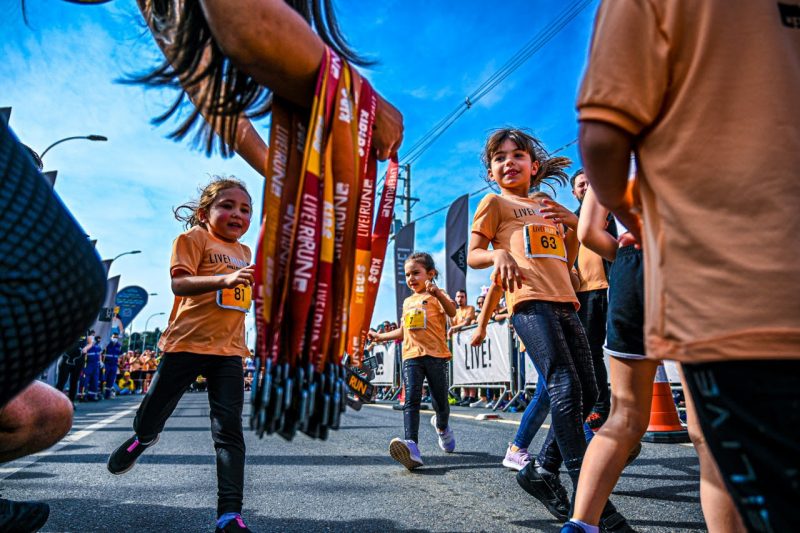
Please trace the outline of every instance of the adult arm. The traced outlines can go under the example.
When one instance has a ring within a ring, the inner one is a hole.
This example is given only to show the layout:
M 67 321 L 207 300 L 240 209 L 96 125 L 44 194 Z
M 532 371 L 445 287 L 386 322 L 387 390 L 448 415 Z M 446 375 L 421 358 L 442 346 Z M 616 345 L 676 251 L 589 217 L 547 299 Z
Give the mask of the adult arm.
M 633 136 L 624 130 L 609 123 L 597 121 L 580 121 L 580 148 L 586 175 L 600 204 L 610 210 L 633 235 L 637 242 L 641 243 L 641 226 L 638 214 L 633 211 L 633 204 L 630 198 L 626 195 L 631 152 L 633 148 Z
M 242 117 L 237 121 L 237 129 L 233 149 L 258 173 L 266 177 L 268 148 L 262 137 L 257 132 L 255 127 L 249 119 Z M 150 28 L 155 41 L 167 58 L 170 57 L 171 44 L 174 40 L 174 36 L 157 30 L 151 25 L 152 19 L 149 15 L 144 0 L 138 0 L 138 6 Z M 202 95 L 209 89 L 208 82 L 184 88 L 189 98 L 195 105 L 198 99 L 202 100 Z M 208 57 L 208 51 L 204 51 L 204 56 Z M 211 125 L 215 122 L 207 120 Z M 208 63 L 204 59 L 203 64 Z M 221 132 L 216 129 L 217 134 Z
M 308 107 L 313 98 L 317 75 L 322 59 L 325 47 L 324 43 L 303 18 L 282 0 L 201 0 L 201 5 L 216 43 L 238 68 L 252 76 L 257 82 L 269 88 L 275 93 L 299 105 Z M 403 114 L 378 95 L 373 143 L 379 159 L 384 160 L 396 153 L 402 141 L 403 131 Z

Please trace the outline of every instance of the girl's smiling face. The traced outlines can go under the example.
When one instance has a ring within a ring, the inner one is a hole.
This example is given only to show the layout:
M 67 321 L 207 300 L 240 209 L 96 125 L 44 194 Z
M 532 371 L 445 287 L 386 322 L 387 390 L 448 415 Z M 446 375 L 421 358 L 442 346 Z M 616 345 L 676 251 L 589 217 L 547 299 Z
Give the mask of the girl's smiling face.
M 513 195 L 527 197 L 531 182 L 531 177 L 539 170 L 539 163 L 532 161 L 531 156 L 528 152 L 517 146 L 515 142 L 510 139 L 506 139 L 491 156 L 489 174 L 490 178 L 496 182 L 502 191 Z
M 209 232 L 214 236 L 224 241 L 231 242 L 236 242 L 246 233 L 250 225 L 252 209 L 250 196 L 243 190 L 237 187 L 231 187 L 221 191 L 207 210 L 201 210 L 199 214 L 200 220 L 206 224 Z
M 423 293 L 426 289 L 426 281 L 433 279 L 435 271 L 426 271 L 424 265 L 416 261 L 407 261 L 404 266 L 406 281 L 407 285 L 416 293 Z

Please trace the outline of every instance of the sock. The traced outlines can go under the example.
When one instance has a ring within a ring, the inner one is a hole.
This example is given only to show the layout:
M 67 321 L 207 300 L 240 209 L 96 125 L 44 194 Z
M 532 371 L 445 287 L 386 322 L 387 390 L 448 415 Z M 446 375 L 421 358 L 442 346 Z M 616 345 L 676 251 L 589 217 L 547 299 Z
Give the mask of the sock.
M 217 523 L 217 527 L 222 529 L 230 522 L 240 516 L 240 513 L 229 512 L 222 515 L 218 518 Z
M 593 526 L 579 520 L 572 518 L 569 522 L 573 523 L 579 526 L 584 532 L 589 533 L 599 533 L 599 526 Z

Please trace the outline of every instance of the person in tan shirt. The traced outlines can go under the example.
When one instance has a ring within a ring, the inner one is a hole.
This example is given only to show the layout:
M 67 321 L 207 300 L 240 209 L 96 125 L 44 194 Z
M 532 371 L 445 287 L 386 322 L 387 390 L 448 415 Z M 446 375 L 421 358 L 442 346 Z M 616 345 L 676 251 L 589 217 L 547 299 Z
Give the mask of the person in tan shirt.
M 456 306 L 446 293 L 433 282 L 438 274 L 432 257 L 428 253 L 417 252 L 408 256 L 404 265 L 407 285 L 414 292 L 403 302 L 403 322 L 398 329 L 387 333 L 369 332 L 369 339 L 378 342 L 402 338 L 402 365 L 403 385 L 405 390 L 404 417 L 405 439 L 394 438 L 390 443 L 390 455 L 410 470 L 423 466 L 420 452 L 418 447 L 419 415 L 423 383 L 427 379 L 434 412 L 431 423 L 437 431 L 440 449 L 448 453 L 455 451 L 455 438 L 449 424 L 448 381 L 448 363 L 452 356 L 446 344 L 446 317 L 454 318 L 456 314 Z
M 476 312 L 474 307 L 467 304 L 467 294 L 465 289 L 461 289 L 456 292 L 455 300 L 456 308 L 456 313 L 451 322 L 450 333 L 456 332 L 475 322 L 476 316 Z
M 588 66 L 578 99 L 581 149 L 587 176 L 598 197 L 635 235 L 643 247 L 645 264 L 645 326 L 648 358 L 680 360 L 706 441 L 748 531 L 797 531 L 800 523 L 795 507 L 800 495 L 796 428 L 800 422 L 800 388 L 796 387 L 800 369 L 800 185 L 800 108 L 795 104 L 800 90 L 800 28 L 796 6 L 791 2 L 706 0 L 702 2 L 617 0 L 604 2 L 598 13 Z M 637 154 L 637 171 L 641 179 L 642 225 L 624 193 L 631 151 Z M 700 487 L 707 521 L 719 506 L 705 506 L 708 487 Z M 713 463 L 700 468 L 715 470 Z
M 497 184 L 502 194 L 490 194 L 482 199 L 475 212 L 468 254 L 468 264 L 473 268 L 495 268 L 494 281 L 504 288 L 513 326 L 546 383 L 551 402 L 552 424 L 536 462 L 530 462 L 518 472 L 516 479 L 522 488 L 537 499 L 558 519 L 566 519 L 570 508 L 569 498 L 560 481 L 559 470 L 562 459 L 573 484 L 577 485 L 586 445 L 583 423 L 597 397 L 597 388 L 588 340 L 576 312 L 579 305 L 570 277 L 570 267 L 576 260 L 578 245 L 575 229 L 578 221 L 573 213 L 552 201 L 528 198 L 537 187 L 552 180 L 564 185 L 568 180 L 565 169 L 572 161 L 562 157 L 550 157 L 539 141 L 522 130 L 505 128 L 494 132 L 486 142 L 483 157 L 489 179 Z M 625 520 L 609 502 L 603 518 L 625 525 Z
M 107 467 L 112 474 L 123 474 L 131 469 L 142 452 L 157 442 L 167 420 L 183 395 L 200 373 L 207 379 L 212 434 L 217 455 L 218 517 L 242 513 L 245 450 L 242 423 L 244 376 L 242 370 L 242 357 L 249 353 L 244 343 L 244 319 L 251 306 L 251 286 L 254 280 L 250 249 L 238 241 L 250 226 L 252 200 L 243 183 L 233 178 L 215 178 L 203 189 L 198 202 L 176 208 L 176 217 L 187 225 L 189 229 L 174 240 L 170 271 L 175 299 L 167 328 L 159 340 L 159 347 L 164 353 L 150 387 L 137 411 L 133 424 L 135 433 L 110 455 Z M 149 370 L 151 357 L 139 362 L 142 371 Z

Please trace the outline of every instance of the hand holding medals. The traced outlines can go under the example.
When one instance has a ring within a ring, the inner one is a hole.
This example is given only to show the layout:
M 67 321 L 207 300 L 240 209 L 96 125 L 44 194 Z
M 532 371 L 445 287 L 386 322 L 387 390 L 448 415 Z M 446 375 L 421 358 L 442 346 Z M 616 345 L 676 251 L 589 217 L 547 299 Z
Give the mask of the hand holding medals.
M 379 284 L 396 193 L 397 160 L 390 163 L 373 232 L 374 193 L 377 161 L 371 145 L 378 97 L 366 80 L 330 50 L 325 51 L 310 117 L 307 112 L 276 96 L 273 105 L 268 171 L 264 195 L 264 222 L 260 232 L 255 273 L 256 320 L 258 339 L 256 350 L 256 378 L 252 396 L 251 427 L 260 435 L 276 432 L 290 440 L 299 430 L 315 438 L 326 438 L 329 429 L 336 429 L 347 402 L 346 386 L 361 399 L 371 400 L 372 386 L 357 373 L 344 368 L 341 361 L 346 351 L 354 366 L 358 367 Z

